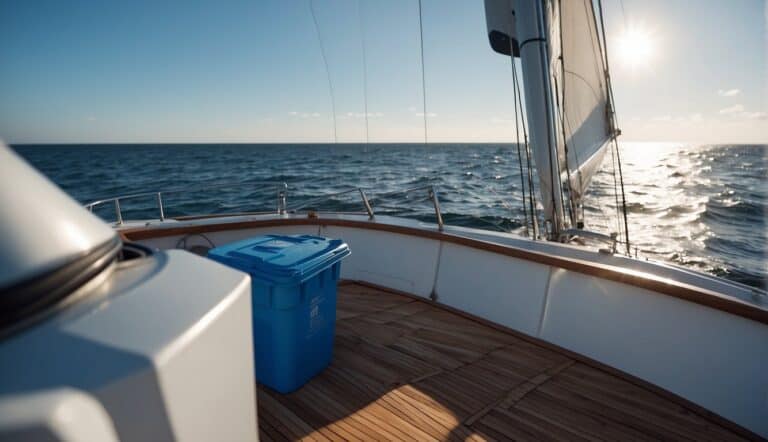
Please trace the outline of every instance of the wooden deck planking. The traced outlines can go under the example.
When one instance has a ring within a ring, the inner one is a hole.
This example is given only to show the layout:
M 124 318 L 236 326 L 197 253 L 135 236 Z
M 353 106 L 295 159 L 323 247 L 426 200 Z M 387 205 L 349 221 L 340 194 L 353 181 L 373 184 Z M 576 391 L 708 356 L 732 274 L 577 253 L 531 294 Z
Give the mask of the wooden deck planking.
M 573 440 L 621 439 L 626 440 L 736 440 L 739 436 L 714 422 L 651 391 L 547 348 L 407 296 L 399 295 L 361 285 L 349 283 L 338 287 L 337 335 L 333 362 L 325 371 L 295 392 L 283 395 L 258 385 L 259 433 L 266 440 Z

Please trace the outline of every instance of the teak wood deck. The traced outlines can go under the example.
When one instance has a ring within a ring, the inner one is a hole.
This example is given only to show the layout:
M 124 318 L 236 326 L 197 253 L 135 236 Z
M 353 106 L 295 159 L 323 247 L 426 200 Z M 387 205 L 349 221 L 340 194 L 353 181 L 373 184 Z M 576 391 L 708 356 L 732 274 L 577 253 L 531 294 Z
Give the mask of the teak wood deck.
M 351 283 L 341 283 L 338 293 L 337 324 L 333 362 L 327 369 L 296 392 L 284 395 L 259 385 L 257 398 L 260 436 L 262 440 L 591 440 L 734 440 L 740 437 L 708 417 L 650 390 L 562 353 L 414 298 Z

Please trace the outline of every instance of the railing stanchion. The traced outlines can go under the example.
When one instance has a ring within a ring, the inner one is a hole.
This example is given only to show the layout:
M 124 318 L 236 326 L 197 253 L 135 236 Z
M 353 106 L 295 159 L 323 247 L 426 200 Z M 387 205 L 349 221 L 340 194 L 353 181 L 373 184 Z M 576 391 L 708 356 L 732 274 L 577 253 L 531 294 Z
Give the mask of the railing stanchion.
M 160 218 L 161 223 L 165 218 L 164 211 L 162 199 L 161 192 L 157 192 L 157 200 Z
M 370 220 L 374 219 L 374 212 L 372 207 L 363 189 L 359 187 L 358 191 L 359 190 L 362 200 L 363 204 L 368 215 Z
M 443 231 L 444 225 L 439 204 L 437 193 L 433 186 L 430 186 L 428 191 L 429 197 L 432 201 L 434 207 L 435 213 L 437 220 L 439 231 Z
M 116 217 L 117 221 L 116 222 L 117 225 L 122 225 L 123 223 L 122 215 L 119 200 L 117 197 L 115 200 L 114 198 L 114 205 Z
M 278 186 L 277 199 L 277 214 L 282 215 L 286 213 L 287 199 L 286 195 L 287 191 L 287 183 L 283 183 Z

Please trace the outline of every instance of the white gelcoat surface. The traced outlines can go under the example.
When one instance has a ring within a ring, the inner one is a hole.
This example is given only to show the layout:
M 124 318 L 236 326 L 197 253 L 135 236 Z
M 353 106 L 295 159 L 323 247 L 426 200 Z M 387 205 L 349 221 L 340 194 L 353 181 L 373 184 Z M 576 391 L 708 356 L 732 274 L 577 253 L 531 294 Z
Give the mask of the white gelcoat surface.
M 180 338 L 179 342 L 165 351 L 158 360 L 164 365 L 159 372 L 160 383 L 166 396 L 174 398 L 175 406 L 167 408 L 177 440 L 197 440 L 201 441 L 226 440 L 247 440 L 256 433 L 255 421 L 256 413 L 255 395 L 251 404 L 244 403 L 255 383 L 255 374 L 251 350 L 253 345 L 252 333 L 250 329 L 251 317 L 250 284 L 246 284 L 244 296 L 233 298 L 232 303 L 210 313 L 210 317 L 201 320 L 200 324 Z M 202 418 L 204 416 L 219 416 L 226 412 L 226 421 L 219 425 Z M 249 358 L 251 363 L 244 361 L 245 356 Z
M 449 243 L 444 243 L 440 263 L 437 289 L 438 301 L 445 304 L 533 336 L 537 334 L 539 322 L 544 304 L 545 291 L 549 274 L 549 267 L 538 264 Z
M 361 280 L 424 297 L 428 297 L 432 291 L 439 248 L 439 242 L 433 240 L 394 233 L 336 226 L 326 226 L 321 231 L 321 235 L 344 240 L 350 247 L 351 255 L 343 261 L 341 275 L 343 279 Z
M 96 399 L 84 392 L 71 388 L 55 388 L 23 394 L 0 396 L 0 440 L 7 442 L 45 440 L 50 437 L 66 442 L 87 442 L 94 441 L 107 442 L 118 441 L 113 424 L 108 414 Z
M 40 173 L 0 142 L 0 245 L 0 288 L 4 288 L 52 270 L 107 242 L 117 234 L 108 225 L 86 210 Z
M 639 288 L 560 269 L 553 273 L 541 338 L 630 373 L 699 404 L 761 434 L 768 434 L 768 328 L 763 324 L 704 306 Z
M 445 225 L 446 233 L 519 249 L 568 259 L 583 260 L 592 263 L 655 276 L 661 279 L 700 287 L 727 298 L 736 298 L 747 303 L 759 306 L 768 306 L 768 296 L 754 296 L 757 289 L 683 267 L 645 259 L 637 259 L 621 255 L 598 253 L 596 249 L 576 245 L 532 240 L 513 233 L 496 232 L 457 226 Z M 124 228 L 129 229 L 148 226 L 161 230 L 167 227 L 186 227 L 193 226 L 205 229 L 206 226 L 253 221 L 307 220 L 307 215 L 299 213 L 283 215 L 270 214 L 256 215 L 243 215 L 179 221 L 169 219 L 163 222 L 157 220 L 140 222 L 126 221 Z M 219 244 L 266 233 L 296 233 L 321 234 L 322 227 L 317 225 L 279 225 L 254 229 L 245 229 L 226 231 L 231 241 L 224 236 L 219 237 L 220 232 L 205 233 L 215 239 L 214 243 Z M 365 215 L 324 213 L 321 219 L 350 221 L 401 227 L 418 230 L 436 232 L 436 225 L 410 219 L 379 215 L 373 222 Z M 174 248 L 181 235 L 166 238 L 156 238 L 138 241 L 144 244 L 164 249 Z M 206 246 L 207 242 L 203 238 L 190 236 L 189 244 Z
M 319 230 L 319 226 L 280 226 L 272 228 L 262 228 L 211 232 L 205 233 L 205 237 L 196 234 L 184 235 L 177 235 L 166 237 L 153 238 L 140 241 L 143 244 L 154 249 L 164 250 L 176 248 L 179 241 L 186 237 L 186 247 L 197 246 L 211 247 L 211 244 L 204 238 L 206 237 L 212 242 L 214 246 L 218 246 L 226 244 L 251 237 L 267 234 L 297 235 L 301 234 L 312 235 L 317 235 Z
M 100 288 L 107 293 L 93 299 L 87 299 L 47 321 L 0 342 L 0 397 L 43 388 L 70 386 L 84 390 L 98 399 L 111 417 L 120 440 L 163 440 L 171 438 L 206 441 L 214 439 L 249 440 L 256 438 L 256 406 L 252 340 L 250 278 L 245 274 L 187 252 L 172 250 L 137 262 L 129 263 L 115 271 L 111 281 Z

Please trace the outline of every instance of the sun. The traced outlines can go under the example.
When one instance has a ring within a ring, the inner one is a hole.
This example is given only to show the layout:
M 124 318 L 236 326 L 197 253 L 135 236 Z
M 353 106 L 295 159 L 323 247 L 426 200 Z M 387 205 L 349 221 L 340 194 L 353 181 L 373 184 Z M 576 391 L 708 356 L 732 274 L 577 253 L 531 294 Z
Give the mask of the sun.
M 656 52 L 656 38 L 653 32 L 644 26 L 636 24 L 630 24 L 617 39 L 616 44 L 616 49 L 618 57 L 622 65 L 633 70 L 650 67 Z

